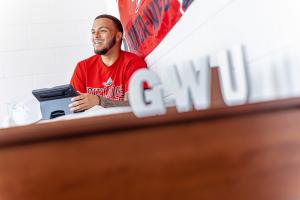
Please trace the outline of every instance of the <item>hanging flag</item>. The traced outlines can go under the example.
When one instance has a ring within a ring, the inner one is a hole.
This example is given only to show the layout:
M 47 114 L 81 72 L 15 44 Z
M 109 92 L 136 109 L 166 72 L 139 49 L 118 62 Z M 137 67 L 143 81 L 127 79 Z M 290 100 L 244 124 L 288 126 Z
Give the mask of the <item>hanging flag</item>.
M 121 22 L 122 22 L 124 28 L 126 44 L 125 45 L 129 51 L 137 54 L 140 56 L 144 57 L 151 53 L 155 48 L 163 39 L 179 20 L 182 16 L 186 10 L 191 4 L 194 0 L 118 0 L 118 4 Z

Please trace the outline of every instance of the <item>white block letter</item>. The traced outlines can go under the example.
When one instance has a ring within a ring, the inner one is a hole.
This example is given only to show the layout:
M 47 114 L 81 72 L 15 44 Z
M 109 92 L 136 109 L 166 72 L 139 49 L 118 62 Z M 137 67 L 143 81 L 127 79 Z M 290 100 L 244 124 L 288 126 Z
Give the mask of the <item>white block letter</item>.
M 129 89 L 129 101 L 134 113 L 138 117 L 143 117 L 157 115 L 161 115 L 166 113 L 166 109 L 163 102 L 163 89 L 159 78 L 153 71 L 146 69 L 140 69 L 133 74 L 130 80 Z M 150 89 L 144 90 L 144 83 L 145 81 Z
M 172 85 L 172 92 L 175 96 L 176 106 L 178 112 L 185 112 L 189 111 L 193 109 L 193 105 L 198 110 L 208 108 L 210 105 L 210 86 L 209 88 L 210 80 L 210 73 L 209 69 L 210 69 L 208 64 L 207 59 L 202 59 L 197 63 L 197 67 L 198 71 L 196 71 L 195 67 L 192 61 L 184 63 L 184 65 L 179 68 L 175 66 L 168 69 L 168 77 Z
M 227 51 L 217 54 L 216 64 L 219 69 L 222 94 L 224 101 L 227 105 L 237 105 L 246 103 L 248 99 L 248 89 L 247 78 L 245 68 L 245 60 L 242 48 L 240 47 L 236 47 L 232 49 L 230 56 Z

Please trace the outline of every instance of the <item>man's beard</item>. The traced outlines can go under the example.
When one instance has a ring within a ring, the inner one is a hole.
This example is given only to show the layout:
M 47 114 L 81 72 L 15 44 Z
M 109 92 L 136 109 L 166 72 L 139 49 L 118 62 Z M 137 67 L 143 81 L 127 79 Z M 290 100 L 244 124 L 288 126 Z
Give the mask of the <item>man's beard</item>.
M 101 49 L 101 50 L 94 49 L 95 54 L 101 55 L 105 55 L 116 43 L 116 39 L 114 36 L 109 42 L 106 48 Z

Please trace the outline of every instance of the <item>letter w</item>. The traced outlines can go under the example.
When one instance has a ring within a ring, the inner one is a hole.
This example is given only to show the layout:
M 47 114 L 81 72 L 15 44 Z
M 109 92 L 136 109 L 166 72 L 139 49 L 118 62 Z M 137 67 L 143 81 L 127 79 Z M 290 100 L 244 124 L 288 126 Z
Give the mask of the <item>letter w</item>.
M 202 59 L 197 62 L 198 66 L 194 66 L 194 62 L 190 61 L 185 63 L 180 67 L 174 66 L 168 69 L 168 78 L 172 84 L 171 91 L 175 97 L 176 107 L 178 112 L 185 112 L 190 111 L 194 108 L 198 110 L 208 108 L 210 105 L 210 89 L 209 85 L 210 81 L 210 73 L 209 69 L 208 59 Z M 195 67 L 199 70 L 197 72 Z

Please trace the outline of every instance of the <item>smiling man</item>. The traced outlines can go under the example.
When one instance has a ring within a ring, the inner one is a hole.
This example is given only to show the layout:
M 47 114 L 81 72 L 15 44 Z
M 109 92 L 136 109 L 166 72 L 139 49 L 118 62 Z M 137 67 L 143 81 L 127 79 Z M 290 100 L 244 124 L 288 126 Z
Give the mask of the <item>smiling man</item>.
M 96 105 L 100 105 L 103 107 L 128 106 L 128 90 L 129 80 L 131 76 L 136 70 L 147 67 L 143 59 L 132 53 L 123 51 L 121 50 L 121 46 L 123 34 L 123 30 L 121 22 L 113 16 L 109 15 L 101 15 L 95 18 L 91 32 L 95 55 L 78 63 L 72 76 L 71 83 L 73 86 L 80 94 L 79 96 L 73 98 L 70 107 L 71 111 L 82 111 L 90 108 Z

